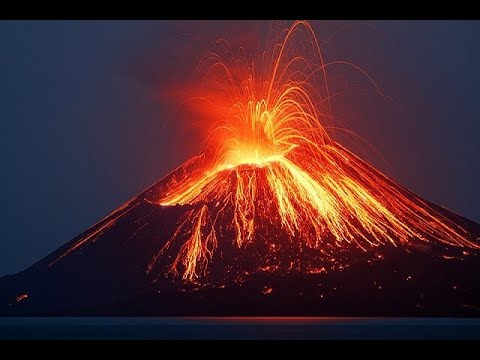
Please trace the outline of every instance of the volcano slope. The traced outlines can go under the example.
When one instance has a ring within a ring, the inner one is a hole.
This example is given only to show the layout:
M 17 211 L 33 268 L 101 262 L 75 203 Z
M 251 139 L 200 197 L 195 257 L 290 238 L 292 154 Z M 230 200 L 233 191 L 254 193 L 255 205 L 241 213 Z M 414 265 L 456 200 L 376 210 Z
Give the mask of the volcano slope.
M 174 265 L 190 233 L 182 234 L 172 241 L 186 215 L 204 208 L 206 212 L 219 205 L 216 199 L 194 204 L 163 206 L 158 204 L 158 197 L 178 179 L 187 177 L 184 165 L 45 258 L 18 274 L 5 276 L 0 279 L 0 316 L 7 316 L 308 316 L 479 316 L 480 292 L 477 278 L 480 271 L 479 251 L 468 247 L 450 246 L 428 238 L 403 244 L 393 244 L 387 241 L 383 245 L 361 248 L 350 242 L 337 247 L 335 238 L 326 232 L 317 248 L 309 246 L 281 230 L 282 225 L 274 214 L 253 220 L 260 224 L 251 241 L 239 246 L 235 240 L 235 210 L 231 203 L 223 207 L 216 220 L 220 229 L 216 235 L 216 250 L 205 260 L 208 264 L 192 277 L 185 276 L 186 265 Z M 389 179 L 388 184 L 415 203 L 420 202 L 449 221 L 465 229 L 470 239 L 479 239 L 480 225 L 424 200 Z M 253 176 L 260 182 L 266 175 L 266 168 L 259 166 L 243 165 L 235 169 L 222 170 L 226 192 L 237 187 L 240 174 L 249 178 Z M 271 196 L 265 188 L 254 195 L 258 207 L 268 207 Z M 198 222 L 201 233 L 209 230 L 194 218 L 189 218 L 193 228 Z M 335 251 L 319 251 L 318 247 L 327 249 L 335 247 Z

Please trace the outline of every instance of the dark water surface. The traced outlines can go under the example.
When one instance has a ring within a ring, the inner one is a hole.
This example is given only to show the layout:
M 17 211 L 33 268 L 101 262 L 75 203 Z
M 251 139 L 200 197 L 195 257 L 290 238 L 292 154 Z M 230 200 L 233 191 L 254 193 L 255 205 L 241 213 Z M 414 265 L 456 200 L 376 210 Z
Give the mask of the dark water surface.
M 480 318 L 369 318 L 295 317 L 184 317 L 133 317 L 127 318 L 107 317 L 18 318 L 0 318 L 0 339 L 480 339 Z

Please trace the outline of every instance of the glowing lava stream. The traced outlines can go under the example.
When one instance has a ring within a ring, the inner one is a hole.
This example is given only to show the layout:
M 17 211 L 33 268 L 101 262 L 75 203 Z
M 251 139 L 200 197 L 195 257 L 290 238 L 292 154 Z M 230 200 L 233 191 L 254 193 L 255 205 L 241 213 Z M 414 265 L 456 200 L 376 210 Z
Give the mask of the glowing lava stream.
M 297 21 L 288 29 L 282 32 L 257 56 L 251 56 L 243 49 L 235 53 L 223 40 L 215 44 L 222 52 L 212 52 L 204 61 L 211 96 L 203 98 L 214 121 L 195 169 L 190 171 L 183 180 L 173 182 L 161 193 L 157 203 L 162 206 L 192 205 L 171 239 L 155 257 L 149 267 L 150 272 L 160 257 L 176 241 L 184 242 L 170 268 L 173 272 L 182 274 L 184 280 L 193 281 L 206 273 L 225 227 L 232 227 L 236 233 L 235 242 L 239 251 L 251 241 L 268 241 L 255 236 L 264 219 L 278 219 L 278 230 L 284 232 L 292 242 L 301 242 L 325 256 L 334 256 L 336 250 L 350 243 L 364 250 L 389 243 L 395 246 L 434 240 L 452 246 L 479 248 L 478 239 L 472 239 L 462 227 L 449 220 L 420 199 L 408 196 L 408 192 L 331 139 L 325 125 L 332 118 L 325 63 L 313 30 L 307 22 Z M 218 220 L 227 208 L 232 210 L 231 224 Z M 325 246 L 326 239 L 333 236 L 334 246 Z

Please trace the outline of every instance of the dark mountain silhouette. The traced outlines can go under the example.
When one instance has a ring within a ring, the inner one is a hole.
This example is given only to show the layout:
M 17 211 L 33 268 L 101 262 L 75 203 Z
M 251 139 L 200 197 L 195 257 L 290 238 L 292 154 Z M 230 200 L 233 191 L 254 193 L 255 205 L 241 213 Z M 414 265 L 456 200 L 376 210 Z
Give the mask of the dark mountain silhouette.
M 218 240 L 219 247 L 206 274 L 196 283 L 184 282 L 179 275 L 165 274 L 178 246 L 160 258 L 157 265 L 147 274 L 148 265 L 174 232 L 181 217 L 188 210 L 188 206 L 158 206 L 151 201 L 172 178 L 170 174 L 62 247 L 24 271 L 0 278 L 0 316 L 55 316 L 59 315 L 122 316 L 204 316 L 209 315 L 228 316 L 247 315 L 340 316 L 480 316 L 480 289 L 477 284 L 480 271 L 479 252 L 465 248 L 448 247 L 433 241 L 420 245 L 395 247 L 389 244 L 366 252 L 353 247 L 341 253 L 334 266 L 326 259 L 319 258 L 318 253 L 306 248 L 300 248 L 300 243 L 279 239 L 280 249 L 272 253 L 262 238 L 271 236 L 277 226 L 274 222 L 265 227 L 269 231 L 256 233 L 257 239 L 240 251 L 232 241 L 233 232 L 224 232 Z M 469 232 L 472 238 L 480 237 L 480 225 L 438 206 L 428 203 L 434 209 Z M 221 219 L 227 223 L 232 209 L 225 209 Z M 411 198 L 420 198 L 402 188 L 402 192 Z M 245 171 L 262 171 L 246 167 Z M 392 181 L 392 186 L 401 187 Z

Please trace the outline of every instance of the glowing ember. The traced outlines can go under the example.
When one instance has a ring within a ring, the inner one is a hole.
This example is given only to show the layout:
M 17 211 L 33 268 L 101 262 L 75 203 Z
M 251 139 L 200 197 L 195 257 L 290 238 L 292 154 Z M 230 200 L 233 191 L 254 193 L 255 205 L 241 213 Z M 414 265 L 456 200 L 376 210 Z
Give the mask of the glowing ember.
M 18 295 L 16 299 L 17 302 L 19 302 L 28 298 L 28 294 L 23 293 L 23 294 Z
M 469 238 L 465 230 L 361 160 L 332 139 L 326 129 L 332 117 L 325 64 L 313 30 L 307 22 L 298 21 L 275 38 L 255 56 L 249 54 L 243 49 L 235 53 L 223 40 L 215 44 L 221 51 L 210 54 L 203 63 L 210 95 L 203 98 L 212 120 L 212 129 L 208 134 L 201 154 L 183 166 L 184 179 L 172 181 L 160 195 L 157 204 L 164 207 L 187 206 L 188 210 L 171 239 L 154 258 L 148 270 L 152 270 L 161 256 L 179 240 L 182 244 L 170 267 L 173 272 L 181 274 L 184 280 L 193 281 L 206 273 L 220 241 L 230 241 L 221 236 L 229 227 L 234 229 L 236 246 L 240 252 L 251 242 L 264 241 L 275 247 L 275 240 L 263 238 L 258 235 L 265 223 L 277 223 L 277 232 L 282 232 L 293 242 L 300 242 L 303 246 L 317 250 L 320 257 L 334 259 L 340 250 L 350 245 L 366 250 L 390 243 L 394 246 L 411 245 L 434 240 L 451 246 L 479 248 L 478 239 Z M 227 210 L 232 212 L 231 226 L 223 217 Z

